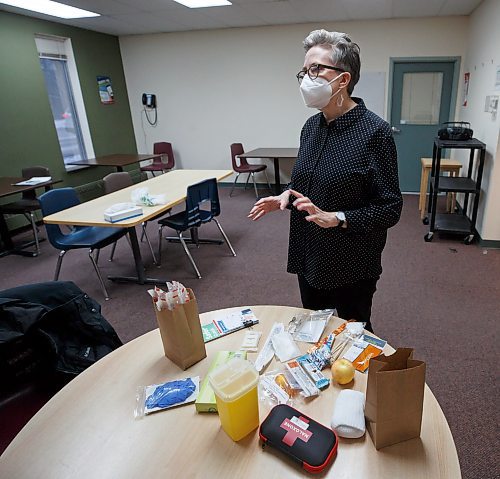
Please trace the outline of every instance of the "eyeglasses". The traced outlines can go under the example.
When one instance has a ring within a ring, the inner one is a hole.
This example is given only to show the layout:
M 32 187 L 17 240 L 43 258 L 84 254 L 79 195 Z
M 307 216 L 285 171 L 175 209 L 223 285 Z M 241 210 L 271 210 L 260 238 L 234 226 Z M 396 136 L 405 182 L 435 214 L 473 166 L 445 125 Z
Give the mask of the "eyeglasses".
M 299 83 L 300 84 L 307 73 L 311 80 L 315 80 L 324 69 L 327 69 L 337 71 L 343 73 L 346 71 L 337 67 L 321 64 L 313 63 L 309 68 L 305 70 L 301 70 L 296 76 Z

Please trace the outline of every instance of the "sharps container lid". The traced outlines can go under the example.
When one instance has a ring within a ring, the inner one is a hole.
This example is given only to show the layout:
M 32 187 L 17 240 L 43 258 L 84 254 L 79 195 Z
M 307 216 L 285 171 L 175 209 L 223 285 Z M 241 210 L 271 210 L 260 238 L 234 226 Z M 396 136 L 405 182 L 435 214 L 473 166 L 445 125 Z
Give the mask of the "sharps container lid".
M 256 386 L 259 376 L 252 363 L 247 360 L 240 358 L 233 358 L 213 371 L 209 376 L 209 380 L 212 387 L 218 397 L 227 402 L 231 402 L 242 396 Z

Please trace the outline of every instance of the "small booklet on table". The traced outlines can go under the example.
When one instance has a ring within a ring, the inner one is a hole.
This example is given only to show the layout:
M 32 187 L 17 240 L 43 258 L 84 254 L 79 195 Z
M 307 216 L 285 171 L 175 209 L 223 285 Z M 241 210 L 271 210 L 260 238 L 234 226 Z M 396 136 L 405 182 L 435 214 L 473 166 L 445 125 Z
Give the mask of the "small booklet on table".
M 49 175 L 48 177 L 33 177 L 29 179 L 13 184 L 13 186 L 32 186 L 50 181 L 52 179 Z
M 257 319 L 250 308 L 229 313 L 224 316 L 218 317 L 211 322 L 202 326 L 202 330 L 204 341 L 205 343 L 216 339 L 220 337 L 231 333 L 254 325 L 259 323 L 258 319 Z

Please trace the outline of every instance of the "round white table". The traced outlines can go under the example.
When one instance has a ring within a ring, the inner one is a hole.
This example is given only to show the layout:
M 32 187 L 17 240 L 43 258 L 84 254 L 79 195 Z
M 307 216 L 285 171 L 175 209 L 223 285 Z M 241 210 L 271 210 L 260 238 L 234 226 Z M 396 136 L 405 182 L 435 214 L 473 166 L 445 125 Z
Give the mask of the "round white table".
M 124 345 L 79 375 L 51 399 L 19 433 L 0 458 L 0 477 L 13 479 L 124 478 L 252 478 L 279 479 L 311 476 L 300 466 L 271 448 L 261 449 L 257 429 L 239 442 L 233 442 L 221 428 L 217 413 L 197 413 L 193 403 L 147 416 L 142 419 L 134 419 L 136 387 L 197 375 L 204 377 L 217 351 L 239 349 L 245 329 L 207 343 L 207 357 L 186 371 L 180 369 L 164 356 L 159 331 L 154 330 Z M 457 479 L 462 476 L 453 439 L 442 410 L 427 385 L 425 391 L 421 438 L 407 441 L 377 451 L 367 433 L 363 438 L 352 440 L 340 439 L 337 455 L 332 464 L 318 476 L 339 479 L 369 478 L 374 479 Z M 329 427 L 335 399 L 342 387 L 334 384 L 306 404 L 295 404 L 296 408 Z M 299 308 L 271 306 L 251 306 L 260 323 L 253 328 L 264 332 L 259 346 L 264 343 L 270 328 L 276 320 L 287 324 Z M 356 372 L 354 383 L 347 386 L 365 392 L 367 375 Z M 231 310 L 219 310 L 200 315 L 203 324 Z M 268 415 L 270 405 L 260 402 L 260 421 Z M 339 318 L 332 318 L 325 331 L 330 332 L 342 322 Z M 387 345 L 384 352 L 390 353 L 394 350 Z M 249 359 L 255 359 L 257 353 L 249 353 Z M 305 351 L 308 345 L 299 342 Z

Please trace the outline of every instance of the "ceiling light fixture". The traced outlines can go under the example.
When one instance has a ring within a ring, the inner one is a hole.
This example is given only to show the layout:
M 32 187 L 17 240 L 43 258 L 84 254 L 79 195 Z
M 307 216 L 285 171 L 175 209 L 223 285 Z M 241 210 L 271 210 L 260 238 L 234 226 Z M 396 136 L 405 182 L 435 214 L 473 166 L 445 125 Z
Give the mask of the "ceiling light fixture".
M 0 0 L 0 3 L 23 9 L 61 18 L 68 19 L 92 17 L 100 16 L 100 14 L 70 6 L 50 0 Z
M 189 8 L 199 8 L 219 6 L 225 6 L 232 5 L 231 1 L 223 0 L 173 0 Z

